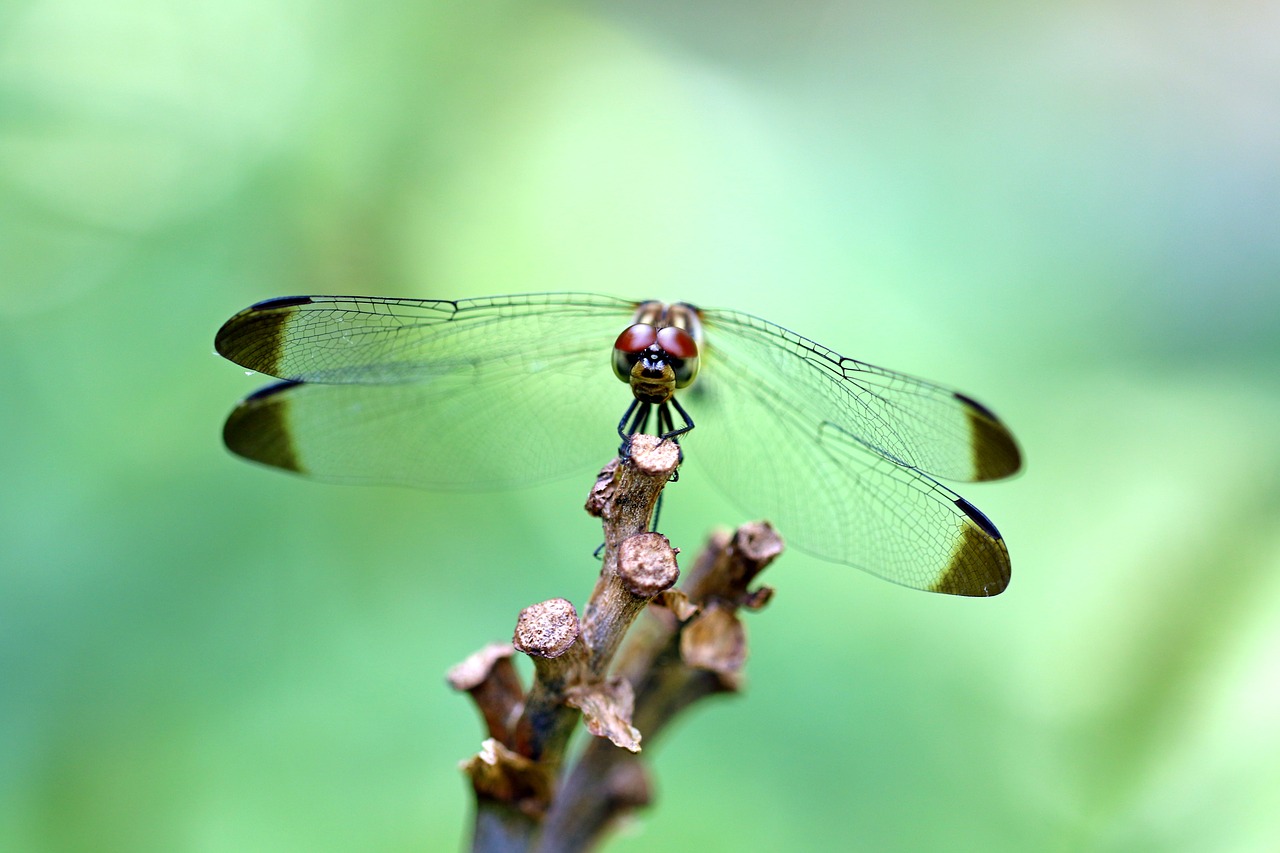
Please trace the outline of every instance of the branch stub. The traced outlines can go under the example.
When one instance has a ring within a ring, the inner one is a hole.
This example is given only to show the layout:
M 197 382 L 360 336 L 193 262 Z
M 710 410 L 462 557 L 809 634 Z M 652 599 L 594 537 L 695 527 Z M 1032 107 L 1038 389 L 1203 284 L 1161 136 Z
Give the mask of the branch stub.
M 577 613 L 571 602 L 561 597 L 527 607 L 520 613 L 513 639 L 514 648 L 526 654 L 542 658 L 555 658 L 565 653 L 578 638 L 580 629 Z
M 620 544 L 617 573 L 631 593 L 642 598 L 649 599 L 670 588 L 676 583 L 679 573 L 675 553 L 666 537 L 657 533 L 645 533 L 630 537 Z

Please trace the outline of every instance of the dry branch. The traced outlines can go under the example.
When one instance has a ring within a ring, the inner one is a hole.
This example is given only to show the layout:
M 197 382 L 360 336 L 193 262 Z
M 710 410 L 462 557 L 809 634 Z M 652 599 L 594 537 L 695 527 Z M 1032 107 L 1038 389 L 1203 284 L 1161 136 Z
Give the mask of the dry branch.
M 512 645 L 488 646 L 450 671 L 449 683 L 472 696 L 490 735 L 479 754 L 463 764 L 477 799 L 473 851 L 582 851 L 596 846 L 614 820 L 651 799 L 648 777 L 637 753 L 682 710 L 704 696 L 738 689 L 747 643 L 737 610 L 762 608 L 772 593 L 767 587 L 749 589 L 757 574 L 781 552 L 782 542 L 766 523 L 746 524 L 734 534 L 713 535 L 678 592 L 676 554 L 664 536 L 647 530 L 659 497 L 680 463 L 679 450 L 673 442 L 637 434 L 626 460 L 615 460 L 601 472 L 587 501 L 586 511 L 602 519 L 605 540 L 600 577 L 580 619 L 571 602 L 558 598 L 524 609 L 518 621 L 512 646 L 532 658 L 536 677 L 525 695 L 511 665 Z M 575 764 L 562 773 L 568 743 L 580 715 L 592 736 Z M 642 612 L 654 614 L 628 633 Z

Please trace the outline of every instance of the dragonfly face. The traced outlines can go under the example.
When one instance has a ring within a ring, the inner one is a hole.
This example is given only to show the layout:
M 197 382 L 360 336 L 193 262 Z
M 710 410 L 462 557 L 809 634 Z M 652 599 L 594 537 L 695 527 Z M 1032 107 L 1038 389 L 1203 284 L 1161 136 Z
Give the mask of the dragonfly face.
M 638 306 L 632 324 L 620 334 L 614 344 L 613 366 L 616 377 L 629 384 L 636 399 L 645 404 L 663 404 L 670 400 L 676 390 L 688 387 L 695 380 L 699 367 L 699 346 L 702 336 L 701 325 L 695 307 L 682 303 L 669 306 L 657 301 L 647 301 Z
M 690 431 L 694 421 L 676 399 L 678 391 L 699 424 L 687 439 L 688 459 L 755 517 L 769 518 L 795 547 L 914 588 L 960 595 L 995 595 L 1006 587 L 1010 574 L 1009 554 L 994 523 L 937 478 L 971 481 L 1001 479 L 1020 469 L 1021 455 L 1009 431 L 990 409 L 949 388 L 849 358 L 768 321 L 741 313 L 561 292 L 453 301 L 317 296 L 267 300 L 233 316 L 216 335 L 217 351 L 240 365 L 284 380 L 244 399 L 225 422 L 224 439 L 229 449 L 253 461 L 325 480 L 451 489 L 512 486 L 597 469 L 612 428 L 601 407 L 621 406 L 617 385 L 598 365 L 613 341 L 613 374 L 631 387 L 632 406 L 617 429 L 625 436 L 644 430 L 650 408 L 657 408 L 660 434 L 674 436 Z M 677 429 L 668 405 L 685 420 Z
M 643 403 L 662 404 L 671 399 L 675 391 L 689 386 L 696 376 L 699 356 L 694 340 L 682 330 L 674 327 L 659 328 L 645 324 L 634 324 L 623 331 L 614 344 L 614 370 L 619 379 L 629 384 L 635 397 Z
M 652 411 L 656 406 L 659 436 L 674 440 L 693 429 L 693 419 L 674 397 L 675 390 L 690 387 L 697 375 L 700 363 L 701 322 L 696 308 L 685 303 L 670 305 L 656 301 L 646 301 L 638 306 L 631 325 L 620 334 L 614 343 L 613 366 L 615 376 L 630 386 L 634 399 L 617 426 L 623 442 L 619 452 L 625 458 L 629 451 L 630 436 L 646 431 Z M 684 426 L 676 427 L 672 408 L 681 417 Z

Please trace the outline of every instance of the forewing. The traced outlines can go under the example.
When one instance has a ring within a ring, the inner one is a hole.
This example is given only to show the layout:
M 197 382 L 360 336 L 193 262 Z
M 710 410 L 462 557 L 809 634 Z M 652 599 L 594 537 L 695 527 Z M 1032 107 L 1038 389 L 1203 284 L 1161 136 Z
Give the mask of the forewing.
M 734 385 L 747 389 L 771 388 L 794 410 L 797 420 L 815 427 L 827 423 L 842 432 L 846 438 L 889 460 L 943 479 L 974 481 L 998 479 L 1014 474 L 1021 465 L 1019 448 L 1008 430 L 990 410 L 963 394 L 937 384 L 845 357 L 815 342 L 759 318 L 733 311 L 704 311 L 707 343 L 703 369 L 714 378 L 715 372 L 735 374 Z
M 523 484 L 601 465 L 616 448 L 616 419 L 630 402 L 630 391 L 613 377 L 609 362 L 613 340 L 629 319 L 632 302 L 571 294 L 552 294 L 456 302 L 329 297 L 277 300 L 259 304 L 229 320 L 218 337 L 219 351 L 246 367 L 289 379 L 249 396 L 228 416 L 223 439 L 235 453 L 265 464 L 330 481 L 392 483 L 433 488 L 476 488 Z
M 526 372 L 539 373 L 543 359 L 561 345 L 568 354 L 593 346 L 601 348 L 598 361 L 607 367 L 613 341 L 636 306 L 634 302 L 591 294 L 553 293 L 490 297 L 455 301 L 370 297 L 324 296 L 287 297 L 263 301 L 231 317 L 218 332 L 214 344 L 221 355 L 249 369 L 284 379 L 328 383 L 384 384 L 419 381 L 452 373 L 480 375 L 492 367 L 510 373 L 509 361 L 527 359 Z

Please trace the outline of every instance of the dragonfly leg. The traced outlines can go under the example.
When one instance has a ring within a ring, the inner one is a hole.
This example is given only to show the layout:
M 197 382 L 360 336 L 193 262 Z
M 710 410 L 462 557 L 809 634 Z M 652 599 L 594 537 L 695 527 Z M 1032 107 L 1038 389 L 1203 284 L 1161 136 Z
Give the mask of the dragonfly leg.
M 633 398 L 631 403 L 624 413 L 618 424 L 618 433 L 620 437 L 625 443 L 629 438 L 630 434 L 627 430 L 627 423 L 640 404 L 639 400 Z
M 653 408 L 652 404 L 644 403 L 641 408 L 632 424 L 630 435 L 642 434 L 647 430 L 649 421 Z
M 635 399 L 628 408 L 619 423 L 618 431 L 622 441 L 619 450 L 620 457 L 624 460 L 629 459 L 631 437 L 638 433 L 642 433 L 646 428 L 653 408 L 652 404 Z
M 669 440 L 676 445 L 679 454 L 679 462 L 683 463 L 683 450 L 679 445 L 678 437 L 681 432 L 675 431 L 674 422 L 667 403 L 663 402 L 658 408 L 658 430 L 663 440 Z M 678 468 L 673 472 L 669 481 L 674 483 L 678 478 Z
M 678 447 L 680 454 L 680 462 L 683 463 L 683 449 L 679 447 L 679 437 L 693 429 L 694 424 L 691 418 L 673 396 L 666 402 L 662 403 L 659 407 L 658 419 L 661 438 L 673 441 Z M 674 407 L 684 422 L 684 426 L 676 428 L 668 403 Z M 672 483 L 678 479 L 678 467 L 671 479 Z
M 663 433 L 661 437 L 665 439 L 672 439 L 689 432 L 694 428 L 695 424 L 687 412 L 673 396 L 668 401 L 682 419 L 685 425 L 678 429 L 674 427 L 674 422 L 665 402 L 661 408 L 666 415 L 666 422 L 670 428 L 667 432 Z
M 674 424 L 669 407 L 665 402 L 658 406 L 658 431 L 660 435 L 664 440 L 670 438 L 670 431 L 674 429 Z

